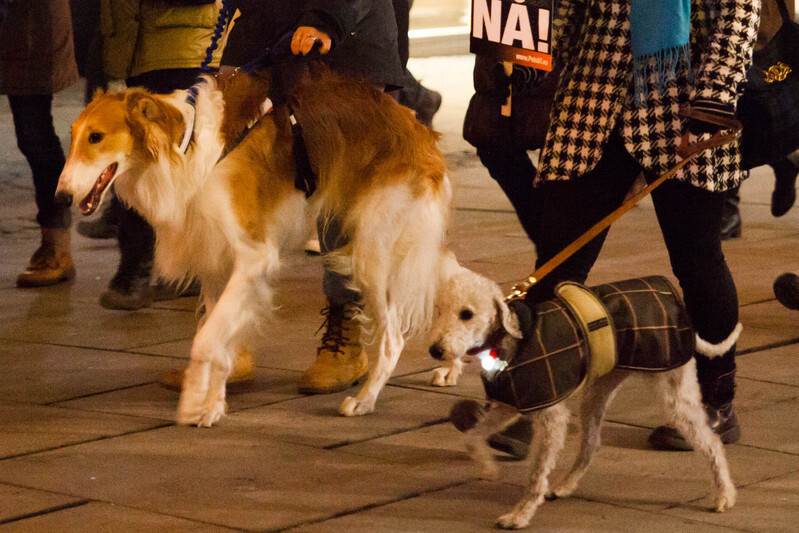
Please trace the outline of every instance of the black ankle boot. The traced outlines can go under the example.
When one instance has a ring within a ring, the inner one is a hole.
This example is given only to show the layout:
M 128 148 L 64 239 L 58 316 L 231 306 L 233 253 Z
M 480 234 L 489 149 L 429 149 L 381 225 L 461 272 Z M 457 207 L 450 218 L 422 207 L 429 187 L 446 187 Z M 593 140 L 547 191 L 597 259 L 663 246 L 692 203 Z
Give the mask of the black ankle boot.
M 738 442 L 741 434 L 736 415 L 733 408 L 732 401 L 735 389 L 735 369 L 725 373 L 710 381 L 699 383 L 703 402 L 707 416 L 709 426 L 719 437 L 724 445 Z M 668 426 L 658 426 L 649 436 L 649 443 L 654 449 L 689 451 L 693 449 L 681 434 L 675 428 Z M 734 357 L 734 346 L 722 357 Z
M 527 457 L 532 437 L 532 423 L 529 415 L 522 415 L 520 419 L 500 432 L 491 436 L 488 441 L 489 446 L 496 450 L 504 452 L 516 459 L 521 460 Z M 459 431 L 465 432 L 471 429 L 484 414 L 486 409 L 483 404 L 474 400 L 464 400 L 457 402 L 450 410 L 450 420 Z
M 740 438 L 740 428 L 731 402 L 718 408 L 705 404 L 705 409 L 708 416 L 708 423 L 711 428 L 719 437 L 724 445 L 738 442 Z M 651 446 L 656 449 L 682 451 L 692 451 L 693 449 L 678 430 L 669 426 L 658 426 L 650 435 L 648 440 Z
M 106 309 L 135 311 L 150 306 L 152 302 L 150 293 L 151 265 L 143 270 L 135 272 L 126 272 L 122 267 L 110 282 L 108 290 L 101 295 L 100 302 L 101 306 Z

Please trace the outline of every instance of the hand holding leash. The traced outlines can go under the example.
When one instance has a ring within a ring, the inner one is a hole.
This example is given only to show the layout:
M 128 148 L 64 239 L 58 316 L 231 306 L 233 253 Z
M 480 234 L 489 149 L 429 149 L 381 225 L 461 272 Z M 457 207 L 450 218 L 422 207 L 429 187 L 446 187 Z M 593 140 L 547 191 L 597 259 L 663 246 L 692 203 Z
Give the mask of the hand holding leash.
M 325 54 L 330 51 L 332 44 L 331 38 L 325 33 L 313 27 L 307 26 L 300 26 L 295 32 L 291 41 L 291 50 L 294 55 L 306 55 L 317 46 L 320 54 Z

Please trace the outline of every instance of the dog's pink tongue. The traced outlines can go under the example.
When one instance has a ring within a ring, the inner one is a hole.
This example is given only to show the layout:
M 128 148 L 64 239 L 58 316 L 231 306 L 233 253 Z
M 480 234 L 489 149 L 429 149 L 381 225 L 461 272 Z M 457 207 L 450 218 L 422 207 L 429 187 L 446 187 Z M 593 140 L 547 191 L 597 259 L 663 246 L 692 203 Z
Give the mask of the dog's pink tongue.
M 82 214 L 87 216 L 93 213 L 99 205 L 104 190 L 112 180 L 115 174 L 117 167 L 117 163 L 111 163 L 101 174 L 86 197 L 79 203 L 79 208 Z

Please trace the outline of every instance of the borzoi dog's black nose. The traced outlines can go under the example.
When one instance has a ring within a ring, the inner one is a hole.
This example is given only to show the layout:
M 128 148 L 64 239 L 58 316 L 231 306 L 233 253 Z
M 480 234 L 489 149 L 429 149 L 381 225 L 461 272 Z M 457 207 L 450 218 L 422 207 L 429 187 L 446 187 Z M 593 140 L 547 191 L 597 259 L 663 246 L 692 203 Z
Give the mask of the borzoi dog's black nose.
M 70 207 L 73 202 L 73 195 L 65 191 L 58 191 L 55 195 L 55 203 L 60 206 L 65 207 Z
M 438 360 L 442 360 L 444 355 L 444 351 L 436 344 L 434 344 L 430 346 L 429 351 L 430 354 L 433 358 Z

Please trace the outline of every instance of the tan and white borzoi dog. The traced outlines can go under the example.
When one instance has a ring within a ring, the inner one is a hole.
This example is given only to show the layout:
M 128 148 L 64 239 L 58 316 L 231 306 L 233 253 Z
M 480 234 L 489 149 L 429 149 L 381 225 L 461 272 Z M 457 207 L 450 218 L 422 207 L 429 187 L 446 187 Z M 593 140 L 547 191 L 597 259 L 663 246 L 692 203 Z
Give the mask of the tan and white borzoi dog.
M 157 240 L 155 256 L 159 273 L 169 280 L 200 279 L 206 313 L 194 338 L 178 411 L 178 422 L 212 426 L 225 413 L 225 387 L 237 350 L 248 345 L 248 330 L 261 327 L 271 308 L 271 279 L 278 268 L 280 247 L 303 238 L 307 219 L 305 194 L 294 187 L 295 167 L 287 107 L 278 105 L 255 125 L 237 146 L 234 140 L 259 117 L 270 90 L 271 74 L 267 70 L 256 75 L 237 74 L 224 80 L 207 77 L 199 86 L 193 140 L 185 155 L 178 147 L 194 112 L 182 90 L 162 97 L 134 87 L 122 93 L 98 95 L 74 122 L 69 156 L 59 182 L 56 196 L 65 202 L 77 201 L 82 214 L 94 213 L 112 182 L 119 198 L 142 214 L 155 229 Z M 424 331 L 429 324 L 440 273 L 439 263 L 452 192 L 435 134 L 414 119 L 411 112 L 369 84 L 332 73 L 326 66 L 307 65 L 287 95 L 302 129 L 310 163 L 318 178 L 318 188 L 311 198 L 310 212 L 336 215 L 349 242 L 329 258 L 337 270 L 352 276 L 354 288 L 362 292 L 363 310 L 378 353 L 368 379 L 355 398 L 348 396 L 340 406 L 341 415 L 360 415 L 372 412 L 378 395 L 394 369 L 407 335 Z M 223 149 L 236 145 L 222 160 Z
M 532 460 L 529 482 L 523 496 L 514 509 L 497 520 L 497 525 L 506 530 L 526 527 L 545 498 L 565 497 L 573 494 L 599 446 L 601 425 L 606 409 L 622 382 L 631 375 L 637 375 L 650 381 L 669 419 L 688 441 L 710 464 L 716 491 L 715 510 L 721 512 L 732 507 L 736 499 L 736 489 L 731 479 L 723 446 L 720 439 L 708 426 L 706 413 L 702 405 L 694 359 L 686 364 L 668 371 L 654 373 L 633 371 L 617 368 L 602 377 L 588 380 L 583 388 L 579 425 L 581 429 L 580 450 L 570 471 L 553 489 L 549 488 L 548 476 L 554 467 L 565 440 L 570 413 L 564 402 L 533 412 L 533 439 L 530 452 Z M 440 287 L 436 302 L 436 312 L 431 329 L 431 354 L 448 362 L 460 360 L 471 350 L 484 346 L 490 336 L 499 335 L 499 341 L 507 353 L 514 353 L 516 345 L 522 337 L 517 316 L 505 302 L 502 291 L 496 283 L 465 268 L 461 269 Z M 487 442 L 488 438 L 517 421 L 520 414 L 513 406 L 496 403 L 491 405 L 473 427 L 464 433 L 468 450 L 486 477 L 496 477 L 498 470 Z

